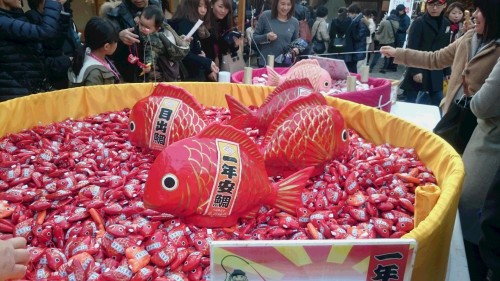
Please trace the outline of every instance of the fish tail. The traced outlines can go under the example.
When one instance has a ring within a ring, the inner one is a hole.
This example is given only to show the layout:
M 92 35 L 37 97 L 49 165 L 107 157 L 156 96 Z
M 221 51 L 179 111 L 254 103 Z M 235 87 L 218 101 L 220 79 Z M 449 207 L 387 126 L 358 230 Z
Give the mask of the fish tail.
M 274 186 L 277 190 L 277 196 L 276 201 L 272 203 L 273 207 L 276 207 L 291 214 L 296 214 L 296 208 L 301 207 L 301 195 L 304 188 L 314 169 L 313 167 L 308 167 L 297 172 L 289 176 L 281 181 L 274 184 Z
M 268 76 L 267 85 L 270 86 L 275 86 L 279 85 L 282 79 L 281 75 L 277 73 L 274 69 L 268 66 L 266 66 Z
M 226 99 L 231 116 L 230 120 L 225 123 L 228 125 L 230 125 L 236 128 L 254 127 L 258 125 L 258 119 L 255 113 L 250 110 L 250 109 L 233 97 L 229 95 L 226 95 Z

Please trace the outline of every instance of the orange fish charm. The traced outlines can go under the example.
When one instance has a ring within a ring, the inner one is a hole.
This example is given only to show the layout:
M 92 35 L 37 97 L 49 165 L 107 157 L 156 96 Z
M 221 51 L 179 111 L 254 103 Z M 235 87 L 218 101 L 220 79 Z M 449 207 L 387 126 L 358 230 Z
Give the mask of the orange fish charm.
M 347 153 L 348 147 L 348 135 L 343 117 L 337 109 L 327 105 L 324 97 L 318 93 L 314 93 L 306 97 L 302 97 L 286 106 L 275 119 L 270 126 L 261 145 L 268 174 L 272 176 L 279 175 L 288 175 L 306 167 L 315 166 L 314 175 L 320 174 L 328 161 Z
M 152 165 L 145 186 L 143 198 L 145 207 L 158 211 L 168 213 L 184 219 L 188 223 L 201 227 L 230 227 L 236 224 L 239 218 L 254 216 L 262 205 L 267 204 L 285 211 L 294 214 L 301 201 L 301 193 L 311 173 L 312 168 L 303 169 L 277 183 L 270 183 L 262 156 L 259 152 L 258 147 L 245 133 L 232 127 L 219 124 L 212 124 L 195 136 L 181 140 L 170 145 L 159 154 Z
M 260 134 L 264 134 L 272 121 L 278 114 L 283 107 L 300 97 L 310 95 L 314 90 L 308 79 L 293 79 L 285 82 L 281 85 L 275 88 L 269 96 L 264 101 L 257 111 L 252 111 L 233 97 L 229 95 L 226 95 L 226 99 L 232 118 L 226 123 L 229 125 L 242 129 L 242 128 L 251 127 L 258 128 Z
M 287 73 L 282 76 L 277 73 L 272 67 L 266 66 L 267 70 L 268 78 L 267 85 L 272 86 L 278 86 L 288 80 L 295 79 L 306 78 L 309 80 L 315 91 L 320 92 L 327 92 L 331 90 L 332 84 L 332 79 L 329 73 L 324 69 L 320 65 L 317 60 L 313 59 L 305 59 L 299 61 L 290 68 Z
M 137 246 L 133 246 L 129 247 L 125 250 L 125 254 L 128 260 L 129 267 L 134 274 L 144 267 L 149 264 L 151 257 L 147 251 L 142 247 Z
M 151 95 L 138 101 L 134 106 L 130 112 L 129 135 L 130 143 L 136 146 L 144 147 L 160 151 L 164 148 L 172 143 L 185 138 L 190 137 L 201 131 L 206 125 L 205 115 L 202 107 L 191 94 L 182 88 L 164 83 L 160 83 L 155 89 Z

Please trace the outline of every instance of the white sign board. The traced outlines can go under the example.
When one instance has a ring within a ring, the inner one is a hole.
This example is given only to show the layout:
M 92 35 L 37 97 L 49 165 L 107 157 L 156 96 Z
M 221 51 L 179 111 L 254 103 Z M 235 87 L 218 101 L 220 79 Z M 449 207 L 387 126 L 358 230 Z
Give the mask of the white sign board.
M 325 280 L 362 281 L 374 280 L 393 281 L 410 281 L 418 243 L 413 239 L 361 239 L 357 240 L 267 240 L 215 241 L 211 243 L 211 281 L 255 280 L 276 281 L 301 281 L 308 280 L 321 281 Z
M 396 9 L 397 5 L 402 4 L 406 7 L 406 14 L 411 18 L 413 7 L 414 0 L 391 0 L 389 4 L 388 14 L 389 14 L 391 10 Z

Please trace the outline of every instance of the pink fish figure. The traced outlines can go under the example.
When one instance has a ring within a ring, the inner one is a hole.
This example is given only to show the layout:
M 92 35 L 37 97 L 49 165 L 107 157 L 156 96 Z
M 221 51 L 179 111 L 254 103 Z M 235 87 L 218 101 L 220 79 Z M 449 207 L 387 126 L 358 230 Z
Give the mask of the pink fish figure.
M 315 91 L 320 92 L 327 92 L 331 90 L 332 84 L 332 79 L 329 73 L 319 65 L 316 59 L 305 59 L 298 62 L 291 67 L 286 74 L 282 75 L 279 74 L 272 68 L 266 65 L 268 77 L 267 85 L 272 86 L 276 86 L 280 85 L 286 81 L 292 79 L 308 78 L 313 87 Z
M 263 158 L 259 152 L 258 147 L 245 133 L 232 127 L 219 124 L 211 124 L 196 136 L 178 141 L 170 145 L 159 154 L 152 165 L 145 186 L 143 199 L 145 207 L 171 214 L 184 219 L 186 223 L 201 227 L 229 227 L 235 225 L 239 218 L 254 216 L 262 205 L 267 204 L 295 215 L 295 207 L 301 204 L 301 193 L 310 175 L 312 168 L 306 168 L 277 183 L 270 183 L 265 168 Z
M 264 134 L 272 120 L 275 118 L 283 107 L 302 96 L 306 96 L 315 91 L 308 79 L 296 79 L 287 81 L 274 89 L 271 94 L 269 94 L 257 111 L 253 111 L 233 97 L 229 95 L 226 95 L 226 99 L 232 118 L 226 124 L 239 128 L 254 127 L 259 128 L 259 133 Z
M 201 131 L 206 125 L 205 115 L 202 107 L 190 93 L 179 87 L 164 83 L 160 83 L 155 89 L 151 95 L 138 101 L 133 107 L 130 113 L 129 134 L 130 143 L 136 146 L 144 147 L 160 151 L 167 146 L 172 143 L 185 138 L 190 137 Z
M 324 97 L 318 93 L 314 93 L 306 97 L 302 97 L 286 106 L 274 120 L 268 130 L 261 145 L 268 175 L 274 176 L 279 175 L 287 175 L 307 167 L 315 167 L 313 175 L 321 174 L 327 162 L 346 153 L 348 149 L 348 135 L 345 122 L 342 115 L 337 109 L 327 105 Z
M 0 200 L 0 219 L 6 218 L 11 216 L 14 213 L 15 207 L 10 204 L 9 203 L 8 201 L 4 200 Z

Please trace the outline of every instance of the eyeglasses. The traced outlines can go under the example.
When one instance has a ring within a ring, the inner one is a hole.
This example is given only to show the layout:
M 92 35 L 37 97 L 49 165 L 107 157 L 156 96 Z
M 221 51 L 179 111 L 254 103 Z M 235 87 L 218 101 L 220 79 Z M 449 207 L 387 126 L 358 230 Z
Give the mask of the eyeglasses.
M 432 4 L 428 4 L 427 3 L 428 7 L 433 8 L 441 8 L 446 4 L 438 3 L 434 3 Z

